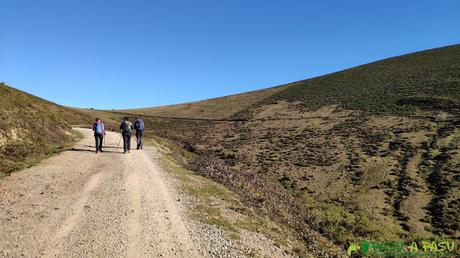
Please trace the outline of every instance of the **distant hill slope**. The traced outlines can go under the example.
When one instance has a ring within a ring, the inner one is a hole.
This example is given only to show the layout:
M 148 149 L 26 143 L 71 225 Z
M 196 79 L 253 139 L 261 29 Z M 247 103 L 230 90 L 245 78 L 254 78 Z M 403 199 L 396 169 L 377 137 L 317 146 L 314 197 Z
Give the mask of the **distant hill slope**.
M 325 105 L 337 104 L 346 109 L 359 110 L 375 114 L 398 114 L 410 112 L 414 106 L 406 105 L 399 105 L 412 101 L 428 101 L 428 99 L 444 102 L 460 102 L 460 81 L 459 77 L 460 65 L 460 44 L 446 47 L 428 50 L 395 57 L 363 65 L 327 75 L 266 89 L 200 101 L 159 107 L 122 110 L 117 111 L 128 113 L 164 117 L 215 119 L 234 118 L 245 118 L 252 108 L 284 100 L 291 102 L 302 102 L 306 109 L 315 109 Z
M 328 253 L 317 257 L 338 257 L 337 252 L 320 241 L 318 234 L 345 251 L 350 242 L 364 240 L 405 242 L 423 239 L 460 239 L 460 44 L 391 58 L 320 77 L 289 84 L 245 108 L 235 99 L 227 103 L 228 113 L 236 111 L 230 118 L 239 118 L 234 121 L 209 121 L 146 118 L 146 135 L 164 137 L 179 143 L 187 150 L 195 153 L 197 158 L 188 164 L 193 170 L 225 185 L 237 193 L 245 203 L 279 224 L 289 228 L 305 245 L 298 250 L 301 257 L 323 250 Z M 170 116 L 180 117 L 184 114 L 175 111 L 176 106 L 162 108 Z M 211 104 L 205 112 L 211 114 L 216 112 Z
M 285 100 L 291 102 L 302 102 L 307 109 L 314 109 L 327 105 L 339 105 L 346 109 L 358 110 L 376 114 L 386 114 L 390 113 L 397 114 L 406 113 L 412 110 L 411 106 L 399 104 L 406 103 L 412 99 L 422 100 L 451 101 L 460 103 L 460 44 L 446 47 L 428 50 L 395 57 L 315 78 L 297 82 L 290 87 L 276 93 L 254 105 L 259 106 Z M 250 108 L 239 114 L 247 113 Z
M 280 86 L 261 90 L 238 94 L 217 98 L 194 102 L 158 107 L 137 109 L 117 110 L 121 112 L 140 114 L 153 116 L 168 117 L 190 118 L 197 119 L 223 119 L 228 117 L 235 113 L 272 95 L 287 88 L 289 85 Z
M 48 154 L 59 150 L 66 143 L 71 141 L 73 137 L 69 123 L 74 123 L 87 122 L 89 118 L 87 115 L 53 103 L 18 90 L 10 87 L 4 84 L 0 84 L 0 175 L 4 175 L 21 168 Z

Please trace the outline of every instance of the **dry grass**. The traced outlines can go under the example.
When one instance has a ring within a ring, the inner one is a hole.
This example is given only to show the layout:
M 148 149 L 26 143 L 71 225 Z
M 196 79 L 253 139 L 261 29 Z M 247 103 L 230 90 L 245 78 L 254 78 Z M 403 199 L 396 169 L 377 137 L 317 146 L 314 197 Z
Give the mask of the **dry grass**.
M 126 110 L 118 110 L 121 112 L 133 113 L 152 116 L 167 117 L 192 118 L 201 119 L 224 119 L 241 110 L 266 98 L 271 95 L 288 87 L 290 85 L 286 85 L 267 89 L 240 94 L 194 102 L 175 105 L 151 108 L 134 109 Z
M 68 123 L 77 122 L 88 121 L 88 117 L 84 114 L 65 107 L 60 106 L 45 100 L 36 97 L 3 84 L 0 84 L 0 91 L 0 122 L 0 175 L 6 175 L 14 171 L 23 169 L 36 163 L 49 155 L 61 151 L 66 144 L 74 141 L 74 136 Z
M 302 244 L 293 236 L 289 228 L 284 228 L 274 223 L 267 218 L 259 215 L 242 203 L 236 194 L 230 191 L 224 186 L 216 182 L 204 177 L 195 174 L 181 165 L 183 160 L 173 151 L 178 147 L 167 140 L 156 138 L 155 140 L 149 139 L 149 145 L 155 146 L 161 154 L 158 159 L 158 161 L 163 170 L 179 182 L 180 187 L 193 201 L 189 210 L 190 216 L 200 222 L 216 226 L 225 231 L 232 240 L 238 242 L 242 249 L 250 250 L 251 255 L 257 257 L 261 255 L 268 257 L 275 255 L 274 253 L 270 254 L 265 251 L 274 250 L 277 256 L 283 256 L 288 253 L 294 253 L 302 248 Z M 269 239 L 261 242 L 260 235 Z M 254 240 L 260 241 L 256 244 Z M 264 246 L 268 248 L 264 250 Z

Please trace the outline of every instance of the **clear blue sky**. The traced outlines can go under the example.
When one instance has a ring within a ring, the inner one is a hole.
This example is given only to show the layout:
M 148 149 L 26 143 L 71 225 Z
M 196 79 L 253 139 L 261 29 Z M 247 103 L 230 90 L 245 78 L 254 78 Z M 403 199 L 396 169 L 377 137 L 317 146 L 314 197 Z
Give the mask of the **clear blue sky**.
M 0 5 L 0 80 L 12 86 L 63 105 L 109 109 L 154 106 L 197 100 L 253 90 L 313 77 L 388 57 L 431 48 L 460 43 L 460 0 L 427 1 L 419 0 L 351 1 L 263 0 L 176 0 L 153 1 L 125 0 L 121 1 L 97 0 L 1 0 Z

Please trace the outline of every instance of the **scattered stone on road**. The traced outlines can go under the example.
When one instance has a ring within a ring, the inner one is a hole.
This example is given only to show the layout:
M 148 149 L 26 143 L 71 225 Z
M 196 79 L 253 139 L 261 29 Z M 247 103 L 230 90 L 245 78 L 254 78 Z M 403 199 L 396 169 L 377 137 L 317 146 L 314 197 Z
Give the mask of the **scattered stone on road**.
M 104 153 L 94 153 L 92 130 L 78 129 L 86 137 L 72 149 L 49 159 L 36 166 L 4 178 L 0 182 L 0 257 L 37 256 L 58 257 L 200 257 L 199 253 L 176 206 L 178 200 L 171 195 L 159 172 L 159 168 L 149 156 L 147 151 L 132 151 L 128 154 L 123 154 L 122 146 L 117 146 L 120 134 L 110 132 L 106 134 Z

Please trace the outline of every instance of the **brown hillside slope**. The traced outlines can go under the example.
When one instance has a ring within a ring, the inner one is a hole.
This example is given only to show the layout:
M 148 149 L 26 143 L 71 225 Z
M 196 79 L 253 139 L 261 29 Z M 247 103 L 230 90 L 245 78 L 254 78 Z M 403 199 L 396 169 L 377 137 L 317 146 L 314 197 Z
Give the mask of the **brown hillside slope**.
M 255 91 L 216 98 L 195 102 L 160 107 L 150 108 L 119 110 L 121 112 L 147 115 L 151 116 L 168 117 L 190 118 L 199 119 L 224 119 L 239 111 L 264 99 L 290 86 L 288 85 L 281 86 Z
M 29 165 L 47 155 L 62 149 L 63 145 L 69 142 L 74 138 L 69 123 L 79 123 L 88 121 L 89 117 L 82 113 L 58 105 L 23 92 L 10 87 L 4 84 L 0 84 L 0 175 L 4 175 Z

